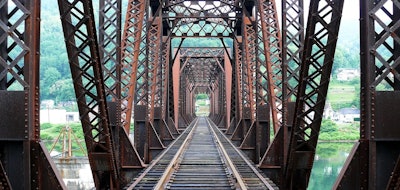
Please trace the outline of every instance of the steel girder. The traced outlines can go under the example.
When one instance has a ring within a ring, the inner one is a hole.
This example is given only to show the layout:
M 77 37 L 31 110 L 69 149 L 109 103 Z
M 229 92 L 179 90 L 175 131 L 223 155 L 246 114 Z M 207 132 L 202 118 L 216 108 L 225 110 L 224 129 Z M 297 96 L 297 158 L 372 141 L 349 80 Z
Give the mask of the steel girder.
M 167 86 L 164 79 L 166 78 L 165 72 L 162 71 L 166 69 L 163 68 L 164 62 L 162 58 L 163 56 L 163 51 L 161 47 L 165 46 L 164 45 L 162 39 L 162 22 L 161 18 L 156 14 L 153 19 L 152 24 L 149 29 L 148 35 L 148 50 L 149 54 L 148 58 L 149 70 L 149 84 L 150 100 L 148 108 L 149 112 L 149 124 L 153 125 L 156 133 L 163 144 L 167 145 L 174 139 L 170 130 L 166 123 L 165 118 L 163 111 L 166 105 L 163 101 L 164 100 L 163 96 Z
M 138 30 L 142 30 L 141 39 L 134 45 L 139 45 L 140 51 L 136 61 L 138 61 L 136 80 L 135 100 L 134 105 L 135 146 L 145 162 L 148 163 L 160 152 L 165 148 L 160 136 L 157 131 L 158 127 L 154 125 L 154 116 L 156 104 L 158 108 L 161 104 L 161 100 L 160 93 L 157 93 L 157 87 L 162 77 L 157 75 L 161 65 L 161 59 L 162 55 L 161 50 L 162 44 L 162 21 L 160 17 L 161 8 L 157 1 L 154 5 L 147 1 L 144 1 L 144 14 L 142 28 L 135 28 Z M 158 115 L 162 114 L 160 109 Z
M 261 88 L 257 86 L 259 83 L 256 78 L 260 76 L 260 61 L 257 55 L 259 46 L 258 41 L 257 26 L 257 17 L 252 15 L 248 10 L 243 10 L 242 26 L 243 36 L 241 37 L 237 37 L 238 43 L 237 45 L 241 44 L 241 63 L 239 63 L 242 68 L 236 71 L 241 75 L 242 80 L 241 83 L 241 102 L 238 102 L 242 108 L 241 118 L 238 122 L 232 134 L 231 139 L 236 144 L 256 163 L 258 163 L 260 156 L 260 143 L 265 140 L 268 141 L 269 132 L 264 133 L 262 132 L 263 128 L 256 122 L 258 113 L 257 109 L 262 107 L 257 107 L 256 101 L 259 97 L 258 94 Z M 269 113 L 269 109 L 264 109 L 265 111 Z M 247 8 L 250 10 L 253 8 L 249 7 Z
M 281 54 L 282 50 L 281 37 L 276 7 L 275 0 L 267 0 L 263 1 L 259 0 L 257 5 L 258 9 L 258 15 L 259 19 L 257 23 L 258 27 L 261 31 L 258 36 L 259 36 L 258 58 L 259 60 L 257 83 L 258 89 L 257 106 L 261 106 L 269 103 L 273 124 L 274 133 L 276 134 L 282 124 L 282 107 L 283 101 L 282 84 L 283 86 L 282 77 L 282 63 Z
M 233 32 L 233 28 L 236 23 L 233 21 L 240 15 L 237 15 L 235 10 L 238 9 L 238 2 L 229 0 L 227 1 L 194 1 L 173 0 L 165 2 L 163 16 L 166 20 L 172 32 L 170 37 L 176 38 L 199 37 L 216 37 L 221 38 L 226 37 L 230 37 Z
M 141 46 L 143 39 L 145 36 L 145 31 L 142 30 L 146 27 L 145 18 L 145 13 L 147 9 L 145 8 L 147 5 L 145 0 L 130 0 L 128 3 L 126 16 L 123 33 L 122 43 L 121 48 L 122 58 L 121 65 L 122 63 L 121 76 L 121 90 L 128 93 L 121 93 L 123 105 L 121 103 L 122 119 L 123 125 L 126 132 L 129 133 L 130 129 L 131 119 L 133 110 L 133 106 L 135 99 L 136 87 L 139 61 L 141 61 L 140 56 L 144 54 L 145 49 Z
M 233 93 L 232 94 L 232 100 L 234 103 L 236 112 L 234 113 L 235 121 L 231 122 L 225 134 L 231 137 L 236 130 L 236 128 L 240 126 L 238 125 L 243 118 L 243 102 L 242 91 L 243 78 L 242 72 L 243 74 L 242 53 L 242 39 L 239 35 L 236 39 L 234 39 L 233 45 L 234 59 L 233 61 L 234 67 L 232 76 L 233 88 L 235 92 Z
M 288 158 L 285 173 L 284 189 L 306 189 L 307 187 L 312 167 L 322 119 L 331 72 L 343 7 L 343 0 L 337 0 L 327 1 L 323 0 L 321 1 L 310 1 L 310 11 L 307 26 L 307 30 L 302 61 L 298 94 L 296 102 L 295 115 L 289 146 Z
M 297 95 L 297 90 L 299 82 L 301 58 L 304 44 L 304 19 L 303 0 L 284 0 L 282 3 L 282 69 L 282 113 L 282 121 L 281 126 L 276 133 L 273 141 L 261 160 L 259 166 L 276 184 L 282 185 L 283 172 L 286 164 L 288 149 L 288 142 L 293 119 L 294 105 Z
M 40 0 L 27 1 L 23 0 L 7 1 L 0 1 L 0 108 L 0 132 L 0 189 L 64 189 L 66 188 L 44 145 L 40 140 L 40 132 L 39 111 L 40 107 L 39 90 L 39 78 L 40 16 Z
M 99 49 L 103 72 L 104 80 L 104 84 L 107 104 L 109 112 L 109 120 L 114 148 L 117 169 L 120 174 L 120 187 L 125 185 L 145 166 L 136 149 L 131 143 L 128 136 L 129 132 L 129 128 L 124 128 L 124 125 L 129 126 L 130 118 L 125 118 L 126 114 L 121 110 L 126 110 L 128 100 L 124 99 L 129 92 L 129 88 L 123 87 L 121 86 L 126 83 L 126 78 L 132 76 L 132 70 L 124 70 L 124 76 L 122 73 L 122 68 L 133 67 L 130 65 L 120 63 L 122 62 L 127 63 L 126 54 L 126 47 L 123 46 L 124 54 L 121 53 L 121 40 L 122 36 L 121 29 L 121 10 L 122 4 L 121 0 L 104 0 L 100 1 L 99 28 Z M 122 76 L 125 79 L 124 83 L 122 82 Z M 127 34 L 124 34 L 124 39 L 126 39 Z M 129 44 L 126 41 L 124 45 Z
M 63 1 L 59 1 L 60 12 L 71 70 L 82 125 L 85 136 L 85 140 L 89 159 L 96 188 L 101 189 L 117 189 L 129 182 L 132 177 L 138 173 L 138 169 L 144 168 L 144 164 L 138 153 L 128 138 L 128 134 L 129 130 L 124 130 L 123 126 L 126 122 L 124 111 L 127 105 L 123 98 L 132 96 L 126 96 L 128 89 L 124 85 L 129 81 L 133 71 L 127 69 L 123 73 L 121 68 L 126 68 L 126 65 L 121 65 L 121 55 L 125 64 L 127 59 L 120 51 L 121 39 L 120 29 L 121 25 L 120 10 L 121 6 L 119 1 L 104 1 L 100 3 L 101 12 L 100 17 L 100 36 L 98 45 L 93 12 L 93 6 L 90 1 L 75 1 L 69 2 Z
M 353 148 L 335 184 L 334 188 L 341 189 L 384 189 L 399 189 L 399 179 L 400 132 L 398 127 L 399 119 L 398 115 L 399 109 L 400 86 L 399 67 L 400 44 L 399 40 L 400 30 L 400 3 L 397 1 L 376 0 L 374 1 L 360 1 L 360 30 L 361 90 L 360 103 L 361 111 L 360 138 L 357 144 Z
M 170 46 L 171 42 L 169 38 L 167 36 L 163 36 L 163 44 L 162 53 L 163 51 L 162 58 L 162 67 L 160 75 L 162 76 L 162 81 L 161 87 L 162 89 L 161 94 L 162 92 L 161 118 L 163 122 L 164 120 L 166 127 L 167 125 L 167 129 L 172 136 L 170 139 L 172 140 L 173 139 L 179 135 L 179 131 L 178 131 L 172 116 L 170 112 L 172 111 L 170 107 L 172 103 L 172 108 L 173 106 L 173 101 L 172 99 L 168 97 L 172 91 L 172 66 L 170 58 L 170 52 L 171 48 Z
M 71 71 L 82 125 L 89 159 L 96 188 L 111 188 L 109 189 L 119 188 L 119 173 L 117 169 L 116 158 L 114 150 L 115 145 L 111 138 L 111 127 L 109 121 L 109 116 L 106 103 L 105 91 L 102 68 L 97 40 L 93 10 L 93 6 L 91 1 L 58 1 L 64 33 Z
M 134 130 L 135 140 L 135 146 L 140 156 L 146 163 L 160 151 L 164 147 L 153 125 L 153 120 L 150 124 L 149 119 L 150 114 L 154 119 L 154 104 L 148 104 L 149 98 L 156 98 L 149 91 L 149 76 L 157 74 L 159 66 L 156 61 L 158 58 L 153 59 L 154 62 L 149 63 L 147 56 L 149 50 L 146 45 L 149 40 L 157 40 L 154 38 L 160 38 L 160 23 L 154 25 L 148 24 L 149 17 L 154 15 L 148 15 L 149 6 L 149 2 L 144 0 L 129 0 L 128 4 L 125 22 L 122 44 L 122 60 L 121 83 L 123 91 L 121 108 L 125 131 L 129 132 L 132 112 L 135 110 L 134 120 L 135 132 Z M 156 74 L 149 71 L 149 64 L 156 64 L 153 70 Z M 152 27 L 152 35 L 157 35 L 150 38 L 147 32 L 150 28 L 148 27 Z M 154 45 L 160 48 L 160 41 Z M 156 51 L 153 46 L 152 51 Z M 156 56 L 160 57 L 158 53 Z
M 220 103 L 225 101 L 226 94 L 225 89 L 225 64 L 227 64 L 226 59 L 227 55 L 223 48 L 182 48 L 179 50 L 180 66 L 180 72 L 182 75 L 181 82 L 186 84 L 180 84 L 187 87 L 180 89 L 188 89 L 188 95 L 183 95 L 184 101 L 180 105 L 188 105 L 182 113 L 183 115 L 187 115 L 186 119 L 192 120 L 194 116 L 194 104 L 196 92 L 201 91 L 207 94 L 209 94 L 211 102 L 210 116 L 216 123 L 225 128 L 226 128 L 224 119 L 226 119 L 224 112 L 227 112 L 225 105 Z M 184 94 L 183 90 L 180 92 Z

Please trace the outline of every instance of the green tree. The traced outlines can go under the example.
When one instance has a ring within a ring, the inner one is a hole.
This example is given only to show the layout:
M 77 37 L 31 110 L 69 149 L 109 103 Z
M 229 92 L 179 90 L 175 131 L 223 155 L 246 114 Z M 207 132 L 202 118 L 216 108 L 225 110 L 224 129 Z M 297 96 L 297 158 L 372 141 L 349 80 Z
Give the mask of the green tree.
M 75 96 L 74 91 L 73 84 L 71 79 L 64 79 L 56 81 L 51 87 L 50 86 L 49 92 L 51 96 L 57 98 L 55 99 L 57 103 L 60 102 L 73 101 L 75 100 Z
M 42 80 L 40 80 L 41 91 L 42 95 L 42 99 L 55 99 L 55 97 L 51 92 L 50 90 L 54 83 L 60 79 L 61 78 L 61 74 L 56 68 L 52 67 L 46 67 L 42 75 L 43 76 Z
M 325 119 L 323 120 L 322 121 L 320 132 L 323 133 L 329 133 L 336 132 L 338 127 L 336 123 L 331 120 Z

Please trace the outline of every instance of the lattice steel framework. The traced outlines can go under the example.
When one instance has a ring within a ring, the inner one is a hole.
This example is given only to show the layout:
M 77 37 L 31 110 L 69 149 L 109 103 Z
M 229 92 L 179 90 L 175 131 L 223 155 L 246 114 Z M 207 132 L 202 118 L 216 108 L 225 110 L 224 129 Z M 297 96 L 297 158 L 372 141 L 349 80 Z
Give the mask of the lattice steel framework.
M 303 54 L 298 92 L 296 103 L 295 116 L 290 140 L 287 165 L 285 173 L 285 178 L 284 187 L 288 189 L 306 189 L 310 175 L 314 159 L 316 147 L 322 119 L 330 77 L 336 45 L 343 6 L 343 0 L 336 0 L 310 1 L 310 11 L 308 20 L 305 44 L 305 50 Z
M 122 82 L 122 75 L 125 79 L 132 76 L 133 71 L 128 69 L 124 71 L 124 76 L 121 68 L 132 67 L 122 64 L 121 40 L 122 36 L 121 25 L 121 12 L 122 4 L 121 0 L 114 0 L 106 1 L 104 0 L 100 1 L 99 28 L 99 49 L 103 71 L 105 91 L 107 104 L 107 108 L 109 111 L 109 121 L 111 129 L 112 140 L 115 145 L 113 150 L 115 154 L 116 165 L 120 175 L 119 174 L 120 183 L 123 185 L 130 181 L 130 178 L 136 174 L 144 165 L 136 149 L 131 143 L 128 136 L 129 128 L 125 129 L 124 125 L 128 126 L 126 115 L 122 110 L 126 110 L 128 100 L 123 99 L 123 95 L 129 94 L 129 89 L 121 86 L 127 81 Z
M 105 91 L 102 68 L 101 64 L 93 11 L 93 6 L 91 1 L 59 1 L 60 12 L 64 33 L 73 81 L 82 125 L 89 159 L 93 173 L 94 181 L 97 187 L 119 188 L 118 177 L 119 176 L 116 163 L 115 152 L 112 151 L 115 146 L 111 139 L 111 129 L 109 121 L 109 116 L 105 99 Z
M 400 178 L 399 162 L 400 148 L 400 132 L 398 126 L 400 121 L 398 115 L 399 111 L 400 83 L 399 68 L 400 42 L 400 3 L 397 1 L 375 0 L 376 1 L 360 1 L 360 32 L 361 78 L 361 101 L 360 105 L 361 109 L 360 140 L 353 148 L 342 170 L 334 187 L 338 189 L 347 189 L 349 188 L 358 189 L 398 189 Z
M 194 99 L 196 94 L 201 92 L 209 95 L 212 103 L 210 111 L 210 116 L 216 123 L 221 125 L 221 127 L 226 127 L 225 124 L 226 115 L 224 114 L 228 111 L 224 105 L 219 102 L 224 102 L 226 94 L 224 94 L 225 90 L 224 86 L 225 56 L 226 51 L 222 48 L 185 48 L 187 47 L 179 49 L 180 59 L 180 72 L 183 73 L 181 83 L 182 86 L 186 86 L 180 93 L 184 93 L 184 89 L 189 89 L 189 95 L 182 94 L 182 102 L 180 107 L 185 108 L 181 113 L 186 120 L 188 121 L 193 119 L 194 108 Z M 183 106 L 188 105 L 190 106 Z
M 131 144 L 127 136 L 128 130 L 124 130 L 122 127 L 126 122 L 124 111 L 127 105 L 123 98 L 129 93 L 129 88 L 121 87 L 121 84 L 128 85 L 133 72 L 132 70 L 125 70 L 122 75 L 121 68 L 127 68 L 121 65 L 121 53 L 120 49 L 121 41 L 121 32 L 120 27 L 121 23 L 120 12 L 121 6 L 119 1 L 104 1 L 100 2 L 100 9 L 102 10 L 100 16 L 100 35 L 98 44 L 91 1 L 75 1 L 69 2 L 63 1 L 59 1 L 60 12 L 61 16 L 70 64 L 83 130 L 85 134 L 85 140 L 88 151 L 88 155 L 91 166 L 96 187 L 103 188 L 117 189 L 122 185 L 126 184 L 131 177 L 137 173 L 136 169 L 141 169 L 144 165 L 136 150 Z
M 168 1 L 162 2 L 139 0 L 129 0 L 123 38 L 121 34 L 121 0 L 100 0 L 99 39 L 96 33 L 92 1 L 84 0 L 58 0 L 75 91 L 96 189 L 120 189 L 134 174 L 134 170 L 144 166 L 143 161 L 150 162 L 172 138 L 172 133 L 177 134 L 175 123 L 181 118 L 187 125 L 194 117 L 194 95 L 201 92 L 209 95 L 212 101 L 211 116 L 217 124 L 228 126 L 227 133 L 256 163 L 263 154 L 263 160 L 273 160 L 272 165 L 282 167 L 275 175 L 285 189 L 306 189 L 315 152 L 333 59 L 343 4 L 343 0 L 329 0 L 311 1 L 307 33 L 303 55 L 303 0 L 283 0 L 283 47 L 279 28 L 275 1 Z M 1 106 L 13 108 L 8 112 L 0 111 L 0 129 L 5 132 L 0 134 L 0 175 L 1 187 L 21 189 L 60 189 L 64 187 L 39 139 L 39 90 L 38 83 L 39 59 L 39 1 L 5 1 L 0 1 L 0 80 Z M 355 188 L 375 188 L 384 186 L 389 179 L 388 188 L 395 188 L 399 179 L 399 164 L 388 166 L 381 163 L 382 157 L 386 163 L 398 161 L 400 143 L 395 123 L 395 115 L 383 115 L 385 107 L 398 110 L 392 99 L 397 97 L 400 86 L 398 62 L 400 4 L 396 1 L 377 0 L 369 2 L 362 1 L 362 62 L 362 114 L 361 139 L 351 154 L 353 159 L 347 163 L 348 170 L 343 175 L 358 178 Z M 223 38 L 233 38 L 233 56 L 228 56 L 228 48 L 194 50 L 181 48 L 182 42 L 189 37 L 220 38 L 224 47 Z M 286 130 L 292 123 L 287 102 L 297 98 L 290 143 L 286 147 L 286 132 L 279 136 L 281 125 Z M 269 111 L 271 111 L 277 142 L 283 142 L 283 147 L 273 145 L 264 156 L 269 140 Z M 135 149 L 128 140 L 132 110 L 135 114 Z M 182 38 L 178 50 L 180 55 L 170 56 L 172 38 Z M 173 64 L 179 62 L 178 91 L 173 90 Z M 236 121 L 230 122 L 229 109 L 227 105 L 232 99 L 236 111 L 232 112 Z M 228 82 L 234 82 L 233 96 L 228 98 Z M 348 178 L 342 177 L 338 187 L 349 187 Z M 363 171 L 356 174 L 351 169 L 360 165 Z M 23 183 L 18 183 L 21 172 L 25 175 Z M 177 108 L 176 97 L 180 98 L 182 105 Z M 228 67 L 233 69 L 232 76 L 227 76 Z M 173 118 L 170 126 L 166 121 L 167 117 Z M 378 179 L 377 173 L 384 173 L 384 177 Z M 390 92 L 382 92 L 376 89 L 384 89 Z M 5 152 L 16 156 L 4 156 Z M 9 128 L 10 124 L 18 127 Z
M 40 64 L 39 60 L 40 24 L 40 0 L 16 0 L 12 1 L 2 0 L 0 4 L 0 109 L 0 189 L 65 189 L 65 186 L 53 163 L 45 146 L 40 140 L 39 103 L 40 105 L 39 92 L 39 68 Z
M 99 21 L 99 43 L 100 59 L 103 66 L 105 90 L 106 94 L 106 99 L 109 101 L 115 101 L 119 106 L 121 97 L 121 87 L 120 83 L 121 79 L 121 51 L 120 47 L 121 43 L 121 0 L 100 0 Z M 120 123 L 120 114 L 116 122 Z
M 274 0 L 267 0 L 263 1 L 259 0 L 257 6 L 259 11 L 258 12 L 259 21 L 257 23 L 258 27 L 262 32 L 258 33 L 259 39 L 258 41 L 259 45 L 258 57 L 260 65 L 258 67 L 258 75 L 257 80 L 259 88 L 258 93 L 259 98 L 257 100 L 257 107 L 269 103 L 272 117 L 274 131 L 276 134 L 282 124 L 282 107 L 283 101 L 282 84 L 283 86 L 282 77 L 282 59 L 281 37 L 277 12 L 275 2 Z
M 301 57 L 304 44 L 304 19 L 303 0 L 284 0 L 282 3 L 282 50 L 282 81 L 283 79 L 282 88 L 282 109 L 281 107 L 282 121 L 281 126 L 276 133 L 273 141 L 261 160 L 259 166 L 275 183 L 280 184 L 284 181 L 282 179 L 284 168 L 286 167 L 288 150 L 289 132 L 292 125 L 294 108 L 294 101 L 296 100 L 298 84 L 299 84 Z
M 144 0 L 130 0 L 128 3 L 126 16 L 121 47 L 122 57 L 121 83 L 121 87 L 123 92 L 127 92 L 121 94 L 123 104 L 121 104 L 122 118 L 123 125 L 125 130 L 129 133 L 131 119 L 135 97 L 137 77 L 138 71 L 138 65 L 143 56 L 144 55 L 140 56 L 145 50 L 143 46 L 141 46 L 143 39 L 145 36 L 143 29 L 146 25 L 145 21 L 146 1 Z

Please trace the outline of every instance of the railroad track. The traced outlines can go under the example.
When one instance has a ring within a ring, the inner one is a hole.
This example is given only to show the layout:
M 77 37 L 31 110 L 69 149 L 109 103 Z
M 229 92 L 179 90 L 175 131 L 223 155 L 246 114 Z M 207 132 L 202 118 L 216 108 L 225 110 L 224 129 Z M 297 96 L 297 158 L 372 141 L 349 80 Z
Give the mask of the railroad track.
M 194 121 L 171 146 L 159 156 L 131 183 L 124 189 L 278 189 L 275 185 L 250 163 L 245 156 L 236 148 L 230 142 L 211 121 L 205 118 L 199 118 Z

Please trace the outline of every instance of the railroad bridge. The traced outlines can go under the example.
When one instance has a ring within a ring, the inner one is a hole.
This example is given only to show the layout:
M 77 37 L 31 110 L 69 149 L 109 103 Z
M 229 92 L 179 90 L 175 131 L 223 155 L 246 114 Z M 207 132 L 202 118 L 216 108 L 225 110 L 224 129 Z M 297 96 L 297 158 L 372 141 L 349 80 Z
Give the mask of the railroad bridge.
M 193 183 L 189 164 L 210 167 L 214 174 L 222 173 L 227 188 L 253 189 L 251 178 L 258 178 L 264 186 L 253 187 L 263 189 L 306 189 L 314 159 L 341 21 L 344 0 L 313 0 L 305 6 L 303 0 L 282 0 L 281 9 L 277 9 L 275 0 L 225 0 L 221 1 L 169 0 L 161 1 L 149 0 L 100 0 L 99 18 L 95 18 L 92 0 L 58 0 L 60 14 L 71 73 L 89 160 L 96 189 L 173 188 L 180 175 L 184 175 L 182 184 Z M 65 189 L 64 184 L 40 138 L 39 110 L 40 24 L 40 14 L 40 0 L 1 0 L 0 8 L 0 189 Z M 361 116 L 360 137 L 351 152 L 334 187 L 340 189 L 399 189 L 400 160 L 400 130 L 396 127 L 399 122 L 400 88 L 399 62 L 400 48 L 400 5 L 398 1 L 379 0 L 360 1 L 360 14 Z M 208 95 L 211 103 L 209 116 L 197 118 L 195 114 L 194 97 L 199 93 Z M 192 47 L 203 40 L 213 38 L 219 46 Z M 256 177 L 244 177 L 240 167 L 253 172 Z M 166 167 L 152 172 L 151 166 L 161 166 L 163 161 Z M 132 144 L 127 134 L 131 133 L 131 124 L 135 138 Z M 141 179 L 156 181 L 148 186 L 142 184 Z M 158 175 L 146 179 L 145 173 Z M 244 157 L 244 165 L 235 162 Z M 218 182 L 210 185 L 218 190 Z M 166 161 L 163 155 L 170 155 Z M 127 13 L 121 13 L 124 7 Z

